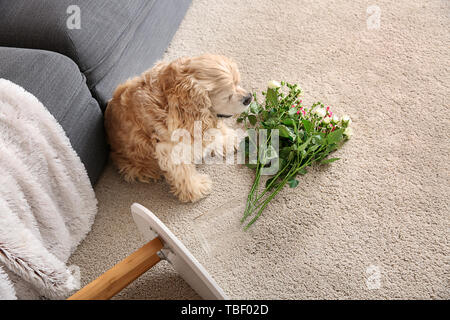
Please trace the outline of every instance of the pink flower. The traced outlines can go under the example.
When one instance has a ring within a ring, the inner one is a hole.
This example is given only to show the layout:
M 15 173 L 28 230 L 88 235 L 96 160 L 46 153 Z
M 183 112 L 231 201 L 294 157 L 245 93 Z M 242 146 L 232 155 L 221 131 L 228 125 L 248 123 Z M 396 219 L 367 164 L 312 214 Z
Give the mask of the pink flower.
M 296 107 L 294 104 L 290 107 L 292 108 Z
M 297 114 L 300 114 L 300 110 L 299 111 L 298 109 Z

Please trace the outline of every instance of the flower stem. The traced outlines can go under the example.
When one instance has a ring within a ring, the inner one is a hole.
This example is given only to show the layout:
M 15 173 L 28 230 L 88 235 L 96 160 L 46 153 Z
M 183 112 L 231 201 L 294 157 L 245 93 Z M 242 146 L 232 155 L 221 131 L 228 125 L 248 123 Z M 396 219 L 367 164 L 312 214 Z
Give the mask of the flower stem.
M 247 230 L 261 215 L 263 211 L 267 206 L 269 203 L 275 196 L 284 186 L 287 182 L 289 177 L 289 175 L 284 178 L 284 179 L 277 187 L 266 199 L 262 204 L 262 206 L 258 211 L 254 218 L 250 221 L 244 229 L 245 230 Z
M 254 200 L 252 198 L 248 201 L 252 201 L 252 204 L 247 203 L 247 205 L 244 217 L 241 219 L 241 223 L 247 219 L 252 213 L 258 210 L 255 216 L 243 230 L 247 230 L 260 216 L 269 203 L 275 196 L 286 184 L 290 179 L 296 175 L 299 171 L 308 166 L 312 163 L 314 156 L 321 151 L 324 147 L 321 147 L 313 153 L 303 164 L 299 163 L 295 166 L 291 167 L 289 172 L 276 188 L 264 201 L 260 201 L 280 174 L 289 166 L 290 162 L 281 170 L 280 170 L 271 183 L 267 186 L 262 194 Z M 255 178 L 255 184 L 259 184 L 260 171 L 259 173 L 258 182 Z
M 245 209 L 243 218 L 241 219 L 241 223 L 243 223 L 250 214 L 251 214 L 254 195 L 255 193 L 255 189 L 257 190 L 259 187 L 259 183 L 260 179 L 261 171 L 260 163 L 258 162 L 256 170 L 256 174 L 255 179 L 252 186 L 247 198 L 246 208 Z

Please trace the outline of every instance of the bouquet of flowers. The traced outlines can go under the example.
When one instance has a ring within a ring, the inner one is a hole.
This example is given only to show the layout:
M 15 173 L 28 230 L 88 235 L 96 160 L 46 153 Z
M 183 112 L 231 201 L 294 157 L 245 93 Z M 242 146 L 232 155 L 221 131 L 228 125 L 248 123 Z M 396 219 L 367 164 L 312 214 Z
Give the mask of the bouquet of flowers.
M 242 223 L 251 218 L 244 229 L 248 229 L 260 216 L 269 203 L 286 184 L 293 189 L 299 184 L 297 177 L 306 174 L 306 168 L 314 163 L 325 164 L 334 162 L 340 158 L 327 158 L 332 152 L 336 150 L 348 139 L 352 136 L 351 120 L 349 116 L 344 116 L 340 118 L 331 111 L 330 107 L 326 107 L 321 102 L 317 102 L 308 107 L 304 105 L 300 97 L 302 92 L 298 85 L 282 82 L 270 81 L 266 92 L 261 93 L 266 97 L 263 103 L 259 103 L 254 93 L 254 100 L 246 111 L 240 115 L 237 121 L 244 124 L 247 132 L 251 129 L 258 134 L 248 135 L 241 143 L 240 151 L 251 161 L 245 165 L 255 170 L 256 174 L 253 184 L 248 195 Z M 265 183 L 265 187 L 260 191 L 261 178 L 270 163 L 276 163 L 276 171 L 271 173 Z M 252 150 L 256 150 L 253 162 L 251 158 Z M 264 135 L 259 134 L 264 130 Z M 260 136 L 258 142 L 256 136 Z

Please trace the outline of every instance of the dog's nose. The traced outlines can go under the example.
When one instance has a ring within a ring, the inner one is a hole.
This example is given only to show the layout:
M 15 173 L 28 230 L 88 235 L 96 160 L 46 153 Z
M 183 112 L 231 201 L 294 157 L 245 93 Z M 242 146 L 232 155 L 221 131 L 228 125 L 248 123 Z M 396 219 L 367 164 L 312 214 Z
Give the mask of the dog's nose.
M 252 95 L 249 93 L 245 98 L 244 96 L 243 104 L 246 106 L 250 104 L 252 100 Z

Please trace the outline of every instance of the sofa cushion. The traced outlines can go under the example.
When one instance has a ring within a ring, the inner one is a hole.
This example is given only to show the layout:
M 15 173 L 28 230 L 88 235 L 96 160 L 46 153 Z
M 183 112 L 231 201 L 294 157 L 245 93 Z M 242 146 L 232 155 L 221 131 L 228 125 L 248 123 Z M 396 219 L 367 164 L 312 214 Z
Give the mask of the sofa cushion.
M 65 131 L 74 149 L 85 166 L 92 184 L 96 182 L 104 167 L 108 153 L 103 124 L 103 116 L 99 106 L 86 85 L 86 79 L 72 60 L 60 54 L 47 51 L 0 47 L 0 77 L 10 80 L 36 96 L 56 119 Z
M 147 17 L 137 28 L 133 35 L 129 40 L 127 46 L 122 55 L 118 56 L 113 66 L 109 70 L 106 76 L 99 80 L 95 87 L 97 96 L 101 104 L 102 108 L 106 106 L 106 102 L 111 98 L 114 91 L 117 86 L 129 78 L 140 74 L 154 65 L 157 60 L 161 59 L 170 42 L 177 30 L 192 0 L 158 0 L 152 7 Z
M 93 94 L 98 100 L 101 106 L 105 106 L 113 91 L 118 84 L 130 77 L 140 73 L 151 66 L 164 52 L 184 15 L 191 0 L 132 0 L 128 1 L 118 0 L 42 0 L 38 1 L 22 0 L 0 0 L 0 46 L 4 46 L 50 50 L 66 55 L 75 61 L 87 79 L 87 83 Z M 68 28 L 67 22 L 73 22 L 74 12 L 67 9 L 74 4 L 80 9 L 80 29 Z

